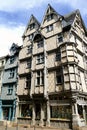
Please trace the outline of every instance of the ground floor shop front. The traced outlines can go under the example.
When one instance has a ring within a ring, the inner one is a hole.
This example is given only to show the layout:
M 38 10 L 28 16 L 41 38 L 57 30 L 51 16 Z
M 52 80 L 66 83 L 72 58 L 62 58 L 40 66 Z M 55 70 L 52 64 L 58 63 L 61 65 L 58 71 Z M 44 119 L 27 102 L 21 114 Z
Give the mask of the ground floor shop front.
M 1 100 L 0 103 L 0 120 L 7 120 L 11 121 L 15 120 L 16 106 L 16 101 L 14 100 Z
M 35 126 L 40 126 L 59 127 L 72 128 L 73 126 L 77 127 L 78 126 L 85 126 L 87 122 L 87 106 L 86 102 L 83 98 L 73 99 L 66 99 L 68 98 L 62 99 L 61 97 L 55 96 L 50 96 L 50 98 L 46 100 L 45 99 L 41 97 L 37 98 L 36 97 L 32 99 L 20 98 L 18 103 L 17 114 L 18 115 L 17 118 L 18 123 L 26 124 L 25 123 Z

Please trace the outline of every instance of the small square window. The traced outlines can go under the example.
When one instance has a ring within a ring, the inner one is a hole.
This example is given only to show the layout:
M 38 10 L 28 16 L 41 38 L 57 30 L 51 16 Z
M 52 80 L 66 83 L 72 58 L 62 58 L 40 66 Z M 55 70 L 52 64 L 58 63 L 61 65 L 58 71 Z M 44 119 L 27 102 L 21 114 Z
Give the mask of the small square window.
M 14 57 L 10 57 L 10 64 L 14 63 L 15 58 Z
M 34 35 L 33 33 L 29 35 L 28 36 L 29 39 L 27 40 L 32 40 Z
M 32 23 L 30 26 L 30 30 L 34 29 L 35 27 L 35 23 Z
M 38 55 L 37 56 L 37 64 L 44 63 L 44 54 L 40 54 Z
M 40 41 L 37 43 L 37 47 L 39 48 L 43 47 L 44 44 L 43 41 L 44 40 Z
M 62 79 L 62 69 L 60 67 L 56 72 L 56 83 L 58 84 L 62 84 L 63 80 Z
M 53 14 L 49 14 L 48 16 L 47 14 L 47 21 L 49 21 L 53 19 Z
M 53 30 L 53 25 L 53 24 L 46 27 L 48 33 L 49 32 Z

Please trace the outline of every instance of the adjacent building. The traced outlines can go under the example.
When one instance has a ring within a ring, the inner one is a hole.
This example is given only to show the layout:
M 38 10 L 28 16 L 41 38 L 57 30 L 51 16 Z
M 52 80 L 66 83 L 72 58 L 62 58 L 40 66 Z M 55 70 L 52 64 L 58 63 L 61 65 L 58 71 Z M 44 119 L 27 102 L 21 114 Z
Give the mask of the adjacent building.
M 0 120 L 11 120 L 9 121 L 15 120 L 16 107 L 17 97 L 16 93 L 17 89 L 17 83 L 18 79 L 17 75 L 18 67 L 18 57 L 20 49 L 20 46 L 16 45 L 18 44 L 13 43 L 10 49 L 10 54 L 5 64 L 3 76 L 2 80 L 1 95 L 1 112 L 2 114 L 0 118 L 2 119 Z
M 1 116 L 1 102 L 2 104 L 1 99 L 1 91 L 2 83 L 3 75 L 5 64 L 8 58 L 8 56 L 3 56 L 1 57 L 0 58 L 0 118 Z

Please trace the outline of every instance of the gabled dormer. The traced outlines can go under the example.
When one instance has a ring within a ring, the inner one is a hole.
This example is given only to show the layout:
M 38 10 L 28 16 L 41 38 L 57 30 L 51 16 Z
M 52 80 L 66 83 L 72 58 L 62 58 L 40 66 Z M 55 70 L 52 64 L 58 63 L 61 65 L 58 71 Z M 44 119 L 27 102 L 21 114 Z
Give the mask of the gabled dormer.
M 48 6 L 45 12 L 42 22 L 41 27 L 46 23 L 47 23 L 53 20 L 56 21 L 61 18 L 63 17 L 55 11 L 49 3 Z
M 76 11 L 76 16 L 74 22 L 74 26 L 80 28 L 78 29 L 83 30 L 84 33 L 87 37 L 87 32 L 86 27 L 82 18 L 81 14 L 79 10 Z
M 11 56 L 18 52 L 19 48 L 18 50 L 19 46 L 17 44 L 13 43 L 10 49 L 10 54 Z
M 23 37 L 25 37 L 31 33 L 35 32 L 35 30 L 38 30 L 40 26 L 40 24 L 36 18 L 32 15 L 31 15 L 30 19 L 26 27 L 25 31 L 23 35 Z

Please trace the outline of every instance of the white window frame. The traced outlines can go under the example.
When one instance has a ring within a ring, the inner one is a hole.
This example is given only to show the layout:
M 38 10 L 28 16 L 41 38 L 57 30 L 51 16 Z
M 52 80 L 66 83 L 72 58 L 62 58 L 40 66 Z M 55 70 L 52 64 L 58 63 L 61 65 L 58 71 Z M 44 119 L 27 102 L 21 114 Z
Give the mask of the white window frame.
M 45 63 L 44 62 L 44 54 L 41 54 L 37 55 L 37 64 Z
M 8 86 L 7 95 L 12 95 L 13 91 L 13 85 L 10 85 Z
M 36 76 L 36 86 L 44 85 L 44 73 L 41 69 L 41 71 L 37 71 Z
M 50 25 L 46 27 L 47 32 L 53 31 L 53 24 Z

